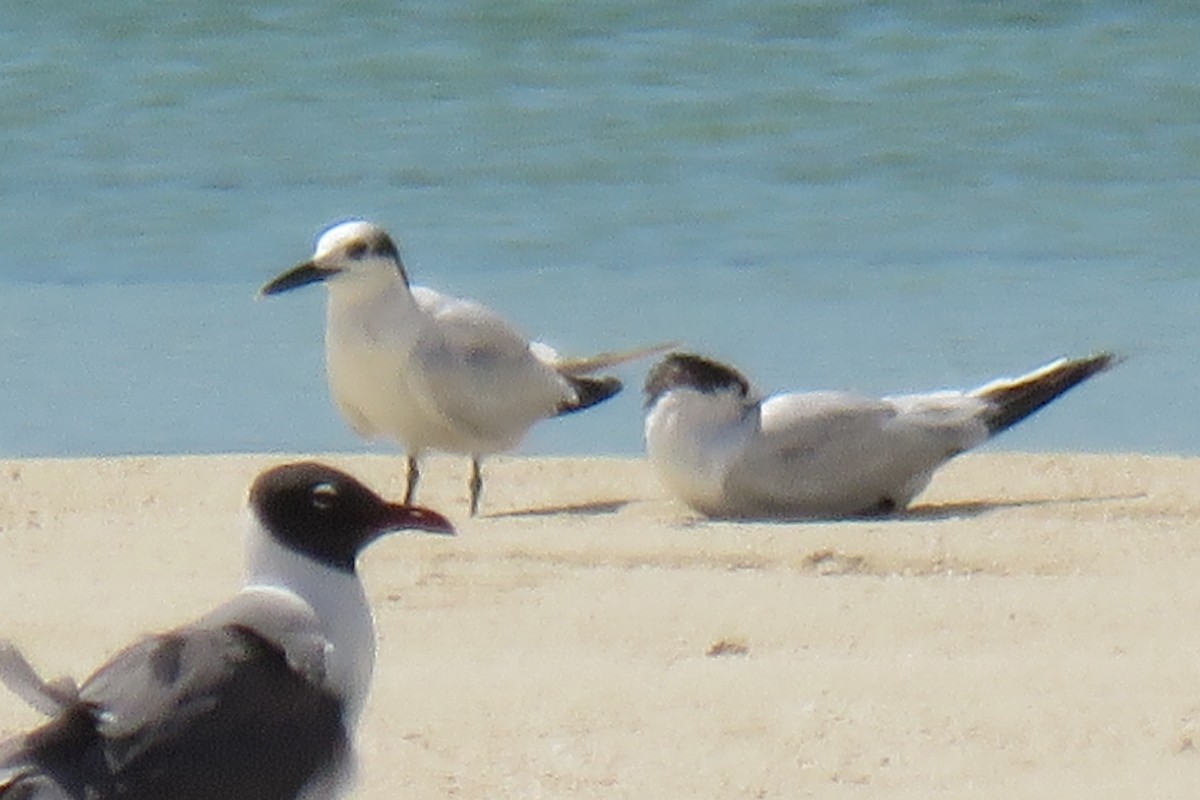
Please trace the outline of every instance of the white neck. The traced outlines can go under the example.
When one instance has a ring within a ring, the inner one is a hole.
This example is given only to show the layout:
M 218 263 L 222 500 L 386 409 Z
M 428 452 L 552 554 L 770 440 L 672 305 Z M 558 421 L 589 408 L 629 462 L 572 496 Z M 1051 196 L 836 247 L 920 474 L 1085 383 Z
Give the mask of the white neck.
M 694 506 L 704 509 L 720 504 L 726 472 L 757 429 L 759 423 L 758 406 L 735 391 L 705 393 L 689 388 L 675 388 L 659 397 L 647 414 L 645 425 L 647 455 L 665 485 L 675 494 Z
M 309 605 L 321 624 L 323 634 L 332 646 L 325 665 L 327 684 L 345 701 L 347 722 L 352 731 L 355 727 L 369 691 L 375 656 L 375 633 L 373 619 L 363 586 L 357 575 L 332 568 L 283 546 L 265 531 L 254 514 L 250 511 L 245 538 L 245 565 L 244 588 L 271 587 L 292 593 Z
M 358 319 L 378 317 L 382 320 L 394 324 L 415 309 L 416 301 L 400 273 L 381 269 L 368 272 L 335 276 L 328 281 L 329 314 L 340 316 L 352 315 Z

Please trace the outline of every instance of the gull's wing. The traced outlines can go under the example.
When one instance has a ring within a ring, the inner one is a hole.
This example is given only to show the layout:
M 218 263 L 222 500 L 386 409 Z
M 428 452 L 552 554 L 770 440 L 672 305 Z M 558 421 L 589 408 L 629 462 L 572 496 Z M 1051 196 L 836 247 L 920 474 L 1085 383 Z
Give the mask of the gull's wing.
M 977 417 L 984 405 L 980 400 L 956 393 L 898 398 L 870 399 L 846 393 L 820 392 L 774 396 L 761 404 L 760 428 L 729 471 L 724 491 L 740 507 L 760 507 L 762 513 L 793 513 L 799 515 L 852 515 L 903 507 L 927 482 L 931 471 L 947 459 L 987 438 L 987 428 Z
M 294 668 L 286 649 L 245 624 L 230 622 L 218 625 L 197 624 L 137 642 L 114 657 L 82 685 L 79 701 L 40 728 L 8 742 L 0 768 L 0 799 L 47 800 L 61 797 L 138 800 L 214 800 L 245 796 L 289 800 L 310 780 L 336 768 L 350 751 L 338 697 Z
M 413 294 L 427 317 L 406 369 L 408 383 L 430 411 L 439 414 L 454 428 L 470 432 L 475 439 L 504 440 L 504 447 L 514 435 L 519 438 L 532 423 L 555 414 L 561 406 L 575 398 L 570 385 L 553 367 L 535 356 L 528 340 L 493 311 L 477 303 L 446 296 L 423 287 L 414 287 Z

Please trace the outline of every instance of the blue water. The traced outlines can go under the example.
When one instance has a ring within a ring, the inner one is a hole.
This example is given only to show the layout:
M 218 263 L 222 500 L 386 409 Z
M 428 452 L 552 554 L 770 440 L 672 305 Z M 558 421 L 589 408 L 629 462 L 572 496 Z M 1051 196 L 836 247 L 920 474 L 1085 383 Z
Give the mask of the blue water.
M 414 280 L 489 302 L 534 335 L 575 354 L 672 338 L 740 365 L 764 388 L 846 388 L 878 393 L 972 385 L 1064 355 L 1116 348 L 1129 360 L 997 441 L 1005 449 L 1200 453 L 1200 319 L 1200 12 L 1191 3 L 1049 2 L 511 2 L 285 3 L 10 2 L 0 26 L 0 336 L 0 456 L 365 449 L 330 406 L 322 369 L 323 292 L 316 288 L 262 301 L 253 296 L 260 283 L 309 254 L 314 236 L 331 221 L 366 215 L 394 232 Z M 639 365 L 620 371 L 631 389 L 602 408 L 539 426 L 522 452 L 636 454 L 640 449 Z

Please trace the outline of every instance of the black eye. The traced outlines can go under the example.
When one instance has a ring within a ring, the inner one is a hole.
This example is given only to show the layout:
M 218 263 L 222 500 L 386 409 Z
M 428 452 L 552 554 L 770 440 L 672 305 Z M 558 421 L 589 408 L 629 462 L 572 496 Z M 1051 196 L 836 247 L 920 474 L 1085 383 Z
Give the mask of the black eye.
M 359 259 L 368 253 L 368 247 L 366 243 L 361 241 L 356 241 L 348 247 L 347 252 L 349 257 L 353 259 Z
M 336 487 L 328 483 L 323 483 L 314 487 L 312 491 L 312 503 L 315 508 L 322 510 L 329 510 L 335 505 L 338 494 Z

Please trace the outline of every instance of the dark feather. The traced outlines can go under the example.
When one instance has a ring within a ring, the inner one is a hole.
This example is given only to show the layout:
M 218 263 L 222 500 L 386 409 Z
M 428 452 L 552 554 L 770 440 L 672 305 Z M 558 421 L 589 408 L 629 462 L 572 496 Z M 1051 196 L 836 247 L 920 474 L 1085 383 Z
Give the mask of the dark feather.
M 985 419 L 990 433 L 994 435 L 1018 423 L 1079 384 L 1116 364 L 1117 360 L 1111 353 L 1102 353 L 1089 357 L 1067 361 L 1057 368 L 1026 381 L 1001 384 L 979 391 L 977 395 L 991 403 L 991 410 Z
M 9 743 L 0 771 L 18 773 L 0 791 L 3 800 L 60 796 L 85 800 L 240 800 L 293 800 L 305 785 L 348 754 L 349 744 L 338 698 L 291 669 L 282 650 L 246 626 L 229 625 L 210 628 L 196 627 L 144 640 L 120 653 L 83 685 L 79 700 L 50 722 Z
M 661 395 L 677 387 L 689 388 L 706 393 L 734 390 L 742 397 L 748 397 L 750 390 L 749 381 L 734 368 L 709 358 L 687 353 L 672 353 L 663 359 L 650 370 L 645 383 L 646 407 L 652 406 Z
M 558 416 L 581 411 L 606 400 L 617 394 L 622 388 L 622 382 L 617 377 L 604 377 L 596 378 L 586 377 L 564 376 L 575 391 L 577 397 L 574 401 L 561 404 L 556 412 Z

